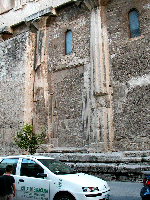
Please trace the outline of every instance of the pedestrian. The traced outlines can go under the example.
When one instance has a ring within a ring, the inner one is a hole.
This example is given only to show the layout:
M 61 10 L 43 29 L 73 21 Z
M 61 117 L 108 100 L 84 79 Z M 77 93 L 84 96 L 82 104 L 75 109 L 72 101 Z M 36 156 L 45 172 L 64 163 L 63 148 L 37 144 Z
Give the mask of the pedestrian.
M 13 198 L 15 195 L 15 181 L 13 176 L 11 176 L 13 170 L 13 166 L 11 165 L 7 165 L 6 168 L 6 173 L 0 176 L 0 200 L 13 200 Z

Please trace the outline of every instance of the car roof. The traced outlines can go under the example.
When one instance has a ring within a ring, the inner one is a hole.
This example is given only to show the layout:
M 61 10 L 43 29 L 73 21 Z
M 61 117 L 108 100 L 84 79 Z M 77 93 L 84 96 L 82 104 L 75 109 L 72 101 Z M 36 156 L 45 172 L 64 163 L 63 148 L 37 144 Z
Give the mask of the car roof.
M 26 155 L 15 155 L 17 156 L 13 155 L 15 156 L 8 156 L 0 157 L 0 160 L 4 159 L 8 158 L 6 159 L 13 158 L 11 159 L 20 158 L 33 159 L 38 159 L 36 160 L 41 159 L 55 159 L 50 157 L 44 156 L 40 156 Z

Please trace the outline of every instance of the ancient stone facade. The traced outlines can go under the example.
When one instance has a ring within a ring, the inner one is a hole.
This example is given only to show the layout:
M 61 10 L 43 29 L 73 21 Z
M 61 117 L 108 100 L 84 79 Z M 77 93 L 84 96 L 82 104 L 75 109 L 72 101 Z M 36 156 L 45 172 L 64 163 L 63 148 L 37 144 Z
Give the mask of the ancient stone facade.
M 108 26 L 107 28 L 108 32 L 111 61 L 112 68 L 113 88 L 114 115 L 115 137 L 115 146 L 119 148 L 128 150 L 139 149 L 150 149 L 150 139 L 149 134 L 150 130 L 149 125 L 149 105 L 150 73 L 150 66 L 149 59 L 150 55 L 149 46 L 149 38 L 150 30 L 148 25 L 150 4 L 146 1 L 111 1 L 107 6 L 106 12 L 110 14 L 107 15 Z M 128 15 L 129 11 L 134 8 L 138 9 L 139 16 L 139 21 L 141 34 L 139 37 L 131 38 L 130 33 Z
M 39 133 L 42 126 L 45 126 L 47 134 L 45 145 L 39 150 L 49 152 L 53 149 L 76 149 L 89 152 L 117 151 L 122 150 L 146 150 L 150 148 L 149 123 L 149 87 L 150 83 L 149 64 L 149 13 L 150 5 L 148 0 L 116 1 L 118 0 L 48 0 L 11 0 L 9 1 L 1 1 L 0 20 L 0 66 L 1 96 L 0 100 L 1 110 L 0 122 L 1 150 L 1 154 L 17 153 L 19 151 L 12 145 L 15 132 L 25 123 L 33 124 L 35 132 Z M 133 9 L 138 11 L 140 36 L 131 38 L 130 34 L 129 17 L 129 13 Z M 66 33 L 70 29 L 72 33 L 72 53 L 66 55 Z

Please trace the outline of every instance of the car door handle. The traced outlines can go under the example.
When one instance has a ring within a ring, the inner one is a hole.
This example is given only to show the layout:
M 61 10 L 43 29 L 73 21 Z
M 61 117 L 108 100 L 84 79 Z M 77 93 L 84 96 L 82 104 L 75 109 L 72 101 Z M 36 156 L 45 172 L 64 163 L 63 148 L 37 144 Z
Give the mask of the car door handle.
M 19 179 L 19 182 L 24 182 L 24 180 L 23 179 Z

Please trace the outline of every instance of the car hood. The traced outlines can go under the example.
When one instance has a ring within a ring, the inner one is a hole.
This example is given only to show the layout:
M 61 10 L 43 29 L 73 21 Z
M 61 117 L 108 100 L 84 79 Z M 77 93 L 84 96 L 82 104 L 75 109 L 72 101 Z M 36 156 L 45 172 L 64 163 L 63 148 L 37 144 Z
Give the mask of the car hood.
M 62 175 L 58 175 L 59 177 L 60 178 L 64 180 L 74 182 L 76 184 L 86 187 L 99 187 L 100 190 L 106 190 L 106 188 L 108 189 L 109 187 L 106 181 L 103 180 L 94 176 L 82 173 L 79 173 L 75 174 L 70 174 Z

